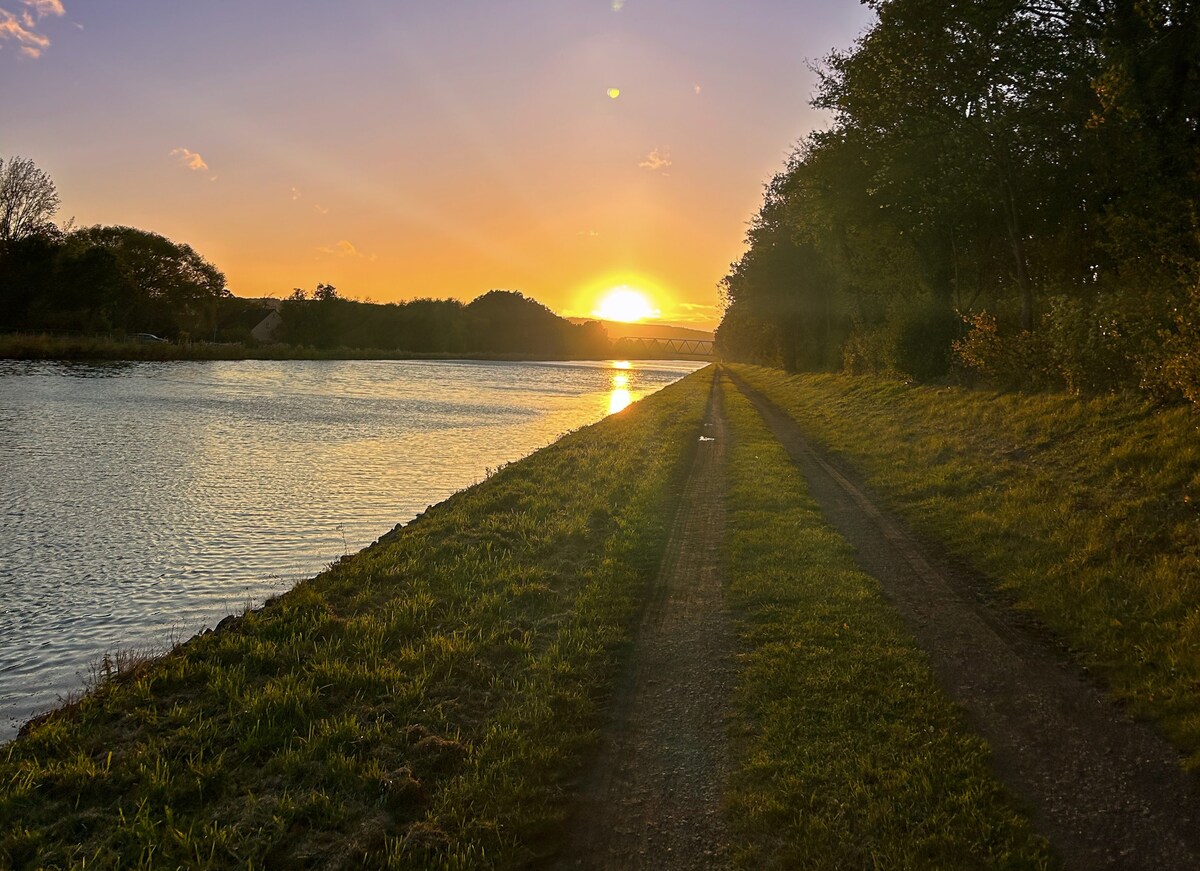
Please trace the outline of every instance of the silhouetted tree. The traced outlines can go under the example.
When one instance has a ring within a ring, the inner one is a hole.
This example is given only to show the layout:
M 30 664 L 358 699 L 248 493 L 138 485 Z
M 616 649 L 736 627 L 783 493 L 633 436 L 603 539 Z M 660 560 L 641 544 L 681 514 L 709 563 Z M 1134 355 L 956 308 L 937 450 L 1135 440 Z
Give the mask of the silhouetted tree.
M 598 324 L 576 325 L 564 320 L 539 303 L 514 291 L 491 291 L 465 306 L 458 300 L 421 298 L 399 303 L 383 304 L 360 302 L 340 297 L 332 286 L 319 284 L 312 294 L 298 287 L 281 305 L 282 326 L 277 338 L 287 343 L 324 348 L 368 348 L 432 354 L 484 353 L 551 358 L 603 358 L 612 350 L 606 334 Z
M 54 230 L 51 220 L 58 210 L 60 202 L 56 187 L 48 174 L 36 166 L 32 160 L 20 157 L 12 157 L 6 161 L 0 158 L 0 245 L 37 235 L 44 235 Z
M 158 234 L 130 227 L 98 225 L 74 231 L 66 238 L 66 248 L 74 253 L 96 248 L 111 253 L 120 277 L 120 286 L 117 291 L 126 323 L 147 330 L 183 337 L 205 337 L 210 335 L 216 322 L 219 301 L 230 296 L 223 274 L 189 245 L 174 242 Z

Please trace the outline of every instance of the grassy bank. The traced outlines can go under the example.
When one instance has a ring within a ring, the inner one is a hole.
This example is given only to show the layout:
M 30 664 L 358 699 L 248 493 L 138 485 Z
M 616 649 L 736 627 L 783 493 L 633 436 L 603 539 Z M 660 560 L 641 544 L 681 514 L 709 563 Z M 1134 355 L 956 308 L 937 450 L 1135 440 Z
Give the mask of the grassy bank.
M 826 525 L 802 478 L 746 399 L 728 388 L 724 398 L 731 423 L 729 596 L 742 647 L 735 706 L 735 768 L 728 800 L 734 820 L 739 865 L 748 868 L 905 868 L 1042 867 L 1053 863 L 1045 847 L 990 773 L 987 747 L 966 728 L 958 711 L 936 687 L 925 658 L 883 596 L 877 582 L 857 569 L 851 547 Z
M 564 783 L 594 739 L 599 707 L 642 589 L 659 562 L 674 490 L 696 438 L 711 377 L 702 372 L 547 448 L 428 511 L 421 519 L 220 631 L 198 637 L 159 660 L 133 667 L 0 750 L 0 867 L 207 867 L 444 868 L 511 867 L 552 846 L 564 809 Z
M 913 387 L 876 379 L 812 375 L 789 377 L 775 370 L 735 367 L 746 380 L 788 411 L 809 433 L 852 463 L 922 533 L 970 560 L 1054 632 L 1139 715 L 1152 718 L 1188 756 L 1188 767 L 1200 770 L 1200 442 L 1197 416 L 1189 409 L 1161 409 L 1124 396 L 1082 400 L 1056 394 L 1012 395 L 952 388 Z
M 561 355 L 552 357 L 528 355 L 469 353 L 441 354 L 365 348 L 325 348 L 280 344 L 260 345 L 196 342 L 183 343 L 163 342 L 136 342 L 93 336 L 75 336 L 29 333 L 25 334 L 0 334 L 0 359 L 85 361 L 92 360 L 153 361 L 260 360 L 410 360 L 468 359 L 481 360 L 519 360 L 564 359 Z

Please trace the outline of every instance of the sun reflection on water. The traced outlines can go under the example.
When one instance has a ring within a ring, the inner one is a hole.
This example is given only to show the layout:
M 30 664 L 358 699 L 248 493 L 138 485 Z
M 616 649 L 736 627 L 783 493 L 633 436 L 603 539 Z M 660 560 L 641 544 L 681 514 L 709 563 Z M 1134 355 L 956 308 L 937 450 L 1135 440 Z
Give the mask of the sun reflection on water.
M 624 388 L 616 388 L 611 392 L 609 403 L 609 413 L 614 414 L 623 410 L 632 403 L 632 396 L 629 390 Z
M 611 385 L 612 389 L 609 398 L 609 414 L 614 414 L 623 410 L 633 402 L 633 396 L 630 388 L 632 380 L 632 364 L 628 361 L 613 361 L 611 365 L 614 371 L 611 377 Z

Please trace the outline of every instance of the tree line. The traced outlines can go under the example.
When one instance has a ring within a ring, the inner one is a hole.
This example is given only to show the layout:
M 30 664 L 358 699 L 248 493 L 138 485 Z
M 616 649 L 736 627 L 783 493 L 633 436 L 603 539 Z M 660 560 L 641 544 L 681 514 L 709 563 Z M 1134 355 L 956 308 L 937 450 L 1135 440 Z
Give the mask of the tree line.
M 821 65 L 815 105 L 832 112 L 832 125 L 805 138 L 766 189 L 763 203 L 747 234 L 747 249 L 721 283 L 726 310 L 716 341 L 726 356 L 798 369 L 889 371 L 927 380 L 954 372 L 997 385 L 1032 388 L 1061 387 L 1080 392 L 1140 387 L 1158 395 L 1200 399 L 1200 241 L 1197 190 L 1200 180 L 1200 8 L 1184 0 L 868 0 L 877 20 L 849 51 L 832 53 Z
M 539 357 L 549 359 L 593 359 L 611 357 L 611 342 L 600 323 L 575 324 L 560 317 L 542 304 L 515 291 L 491 290 L 466 304 L 454 299 L 422 298 L 400 303 L 380 304 L 343 299 L 331 285 L 319 284 L 311 294 L 298 288 L 280 305 L 281 322 L 277 338 L 290 344 L 324 349 L 341 347 L 407 351 L 434 354 L 473 353 Z
M 261 301 L 233 297 L 222 272 L 192 248 L 149 231 L 123 226 L 61 227 L 53 223 L 60 199 L 51 177 L 25 157 L 0 160 L 0 330 L 131 334 L 148 333 L 179 341 L 256 342 L 251 331 L 271 310 Z M 376 304 L 343 298 L 332 285 L 320 284 L 311 293 L 298 288 L 277 306 L 281 318 L 272 340 L 325 350 L 343 348 L 438 354 L 472 353 L 553 358 L 599 358 L 611 355 L 611 343 L 599 323 L 575 325 L 518 292 L 492 290 L 467 304 L 451 299 L 420 299 L 396 304 Z
M 151 332 L 183 337 L 207 338 L 219 322 L 223 303 L 231 299 L 223 274 L 191 247 L 144 230 L 123 226 L 61 227 L 52 223 L 60 201 L 54 182 L 29 159 L 16 157 L 0 161 L 0 330 L 38 329 L 83 332 Z

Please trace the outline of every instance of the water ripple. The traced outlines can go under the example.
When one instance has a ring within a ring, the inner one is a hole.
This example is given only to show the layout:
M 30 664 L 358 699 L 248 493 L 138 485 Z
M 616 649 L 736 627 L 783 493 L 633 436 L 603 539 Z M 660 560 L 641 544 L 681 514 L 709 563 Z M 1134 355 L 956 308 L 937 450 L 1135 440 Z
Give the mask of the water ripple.
M 609 412 L 614 380 L 610 365 L 403 361 L 72 364 L 0 361 L 0 741 L 12 736 L 18 723 L 83 688 L 100 656 L 120 648 L 161 649 L 283 590 L 485 475 L 485 470 L 516 459 Z M 697 368 L 687 363 L 635 363 L 625 374 L 634 399 Z

